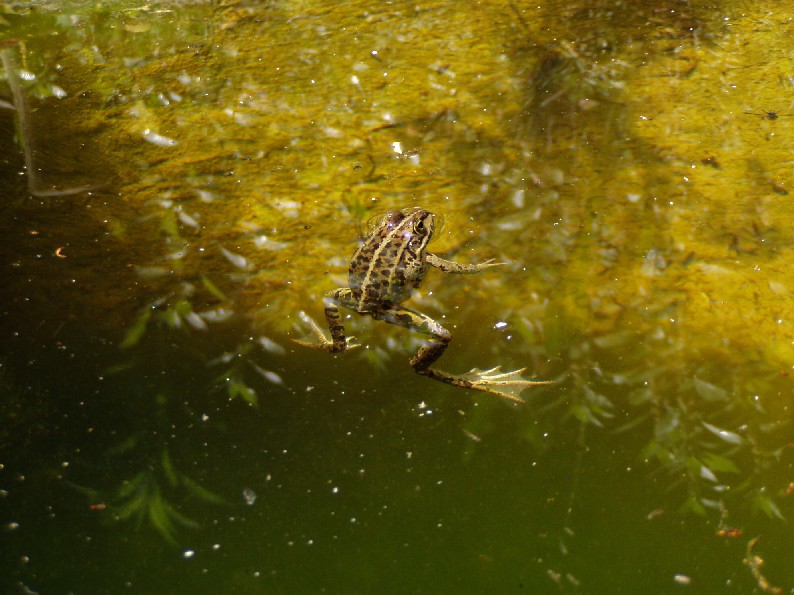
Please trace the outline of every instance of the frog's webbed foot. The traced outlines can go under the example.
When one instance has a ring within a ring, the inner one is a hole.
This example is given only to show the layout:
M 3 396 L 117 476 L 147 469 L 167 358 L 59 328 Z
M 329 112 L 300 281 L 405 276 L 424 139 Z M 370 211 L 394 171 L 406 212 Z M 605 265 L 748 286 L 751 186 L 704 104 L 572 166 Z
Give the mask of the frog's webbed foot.
M 353 343 L 354 337 L 350 336 L 345 338 L 345 344 L 338 344 L 333 341 L 328 339 L 324 332 L 314 320 L 303 313 L 301 317 L 310 327 L 312 334 L 306 337 L 299 339 L 292 339 L 293 342 L 306 347 L 332 352 L 337 352 L 355 348 L 361 345 Z
M 520 395 L 521 391 L 526 388 L 532 386 L 551 384 L 553 381 L 533 381 L 523 378 L 522 373 L 526 370 L 524 368 L 508 372 L 501 372 L 501 365 L 487 370 L 482 370 L 475 368 L 466 373 L 459 375 L 454 375 L 438 370 L 429 368 L 425 370 L 416 372 L 453 385 L 492 394 L 520 403 L 524 402 Z

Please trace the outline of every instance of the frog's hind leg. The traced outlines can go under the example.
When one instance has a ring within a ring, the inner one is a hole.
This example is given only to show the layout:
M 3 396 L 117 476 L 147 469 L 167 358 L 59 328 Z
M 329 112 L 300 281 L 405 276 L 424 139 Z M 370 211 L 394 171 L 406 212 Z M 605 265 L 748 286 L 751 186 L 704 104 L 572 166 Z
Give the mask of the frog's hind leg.
M 429 367 L 439 359 L 446 349 L 451 339 L 450 332 L 431 318 L 425 315 L 406 308 L 397 307 L 387 310 L 376 317 L 392 324 L 419 331 L 430 336 L 410 363 L 416 373 L 451 385 L 492 394 L 517 402 L 523 402 L 519 395 L 520 391 L 529 386 L 549 383 L 545 381 L 530 381 L 521 377 L 524 368 L 510 372 L 500 372 L 500 367 L 484 370 L 474 369 L 462 375 L 455 375 Z
M 353 337 L 346 337 L 344 328 L 339 311 L 339 305 L 355 310 L 355 301 L 349 288 L 340 288 L 329 292 L 324 296 L 325 314 L 326 319 L 331 335 L 331 340 L 328 339 L 323 331 L 314 321 L 307 317 L 306 318 L 317 341 L 295 340 L 296 343 L 306 346 L 331 352 L 339 352 L 354 348 L 359 346 L 352 342 Z
M 399 326 L 417 331 L 430 336 L 415 356 L 409 362 L 417 373 L 433 377 L 434 370 L 429 369 L 431 365 L 441 357 L 451 340 L 451 333 L 437 322 L 428 316 L 406 308 L 397 307 L 386 310 L 380 314 L 371 314 L 374 317 Z
M 349 288 L 341 288 L 330 291 L 324 296 L 325 315 L 326 319 L 331 335 L 331 346 L 330 351 L 343 351 L 349 347 L 353 347 L 353 345 L 348 345 L 348 340 L 345 335 L 345 330 L 339 312 L 339 305 L 352 309 L 355 307 L 355 301 Z

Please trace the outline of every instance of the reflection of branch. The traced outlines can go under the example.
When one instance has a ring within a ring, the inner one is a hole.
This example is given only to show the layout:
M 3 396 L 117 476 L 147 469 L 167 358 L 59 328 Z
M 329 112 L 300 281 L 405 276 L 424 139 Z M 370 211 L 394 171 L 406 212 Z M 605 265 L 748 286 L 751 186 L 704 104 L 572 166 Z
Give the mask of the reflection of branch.
M 770 593 L 774 595 L 783 595 L 784 591 L 782 588 L 771 585 L 761 572 L 761 568 L 765 561 L 760 556 L 753 554 L 753 548 L 761 537 L 755 537 L 748 542 L 746 550 L 746 557 L 743 562 L 750 568 L 760 590 L 765 593 Z
M 92 185 L 62 189 L 41 190 L 35 167 L 32 143 L 32 136 L 28 117 L 29 117 L 26 101 L 17 74 L 17 68 L 14 49 L 5 48 L 0 51 L 0 59 L 6 72 L 6 77 L 12 96 L 14 105 L 3 106 L 15 109 L 19 126 L 20 140 L 22 146 L 25 164 L 28 174 L 28 187 L 30 194 L 39 197 L 49 197 L 69 195 L 79 193 L 97 188 L 100 185 Z

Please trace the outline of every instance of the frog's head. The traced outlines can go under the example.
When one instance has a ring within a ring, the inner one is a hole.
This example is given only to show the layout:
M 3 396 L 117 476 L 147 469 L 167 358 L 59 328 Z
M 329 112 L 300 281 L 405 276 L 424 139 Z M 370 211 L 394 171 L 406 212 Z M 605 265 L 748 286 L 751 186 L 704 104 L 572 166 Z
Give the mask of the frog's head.
M 421 239 L 428 241 L 432 238 L 435 228 L 435 215 L 427 210 L 417 208 L 409 211 L 400 213 L 402 216 L 402 221 L 404 230 L 403 234 L 409 234 L 413 240 Z
M 373 218 L 369 222 L 370 233 L 366 243 L 377 246 L 384 242 L 395 248 L 399 245 L 406 246 L 413 253 L 417 254 L 422 253 L 433 238 L 434 233 L 440 230 L 443 225 L 443 219 L 438 227 L 436 215 L 428 210 L 416 207 L 390 211 Z

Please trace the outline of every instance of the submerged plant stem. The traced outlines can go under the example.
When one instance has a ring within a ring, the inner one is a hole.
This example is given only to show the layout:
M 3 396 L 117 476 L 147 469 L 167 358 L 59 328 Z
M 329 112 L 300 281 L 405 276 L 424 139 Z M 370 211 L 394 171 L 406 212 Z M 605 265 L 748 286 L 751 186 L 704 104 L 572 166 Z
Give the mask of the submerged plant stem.
M 28 174 L 28 188 L 31 195 L 39 197 L 50 197 L 70 195 L 96 189 L 102 185 L 91 185 L 61 189 L 42 190 L 34 165 L 34 153 L 27 104 L 17 74 L 17 67 L 14 49 L 7 48 L 0 50 L 0 59 L 6 72 L 6 76 L 13 100 L 13 107 L 16 111 L 20 137 L 26 169 Z

